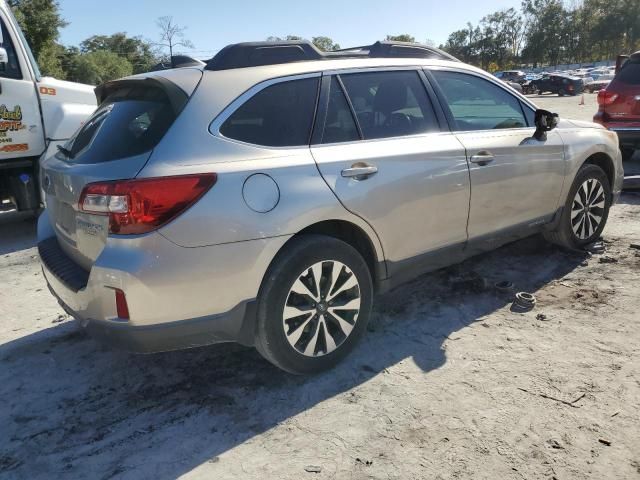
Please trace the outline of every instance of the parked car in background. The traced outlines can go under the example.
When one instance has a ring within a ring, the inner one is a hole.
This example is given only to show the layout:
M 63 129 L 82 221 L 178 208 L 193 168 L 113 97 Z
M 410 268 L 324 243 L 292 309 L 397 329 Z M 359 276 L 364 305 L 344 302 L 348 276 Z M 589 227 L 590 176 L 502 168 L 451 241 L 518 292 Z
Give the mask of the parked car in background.
M 375 293 L 385 291 L 418 275 L 523 237 L 543 232 L 550 241 L 575 250 L 599 238 L 621 189 L 622 169 L 616 135 L 596 124 L 559 119 L 482 70 L 461 63 L 440 50 L 420 45 L 383 42 L 340 52 L 322 53 L 308 41 L 237 44 L 225 47 L 204 66 L 160 71 L 109 82 L 96 89 L 100 107 L 61 150 L 41 163 L 47 209 L 38 220 L 38 247 L 46 280 L 64 309 L 95 335 L 134 351 L 150 352 L 232 341 L 254 346 L 267 359 L 286 371 L 303 375 L 330 368 L 347 355 L 366 332 Z
M 583 92 L 583 81 L 579 78 L 574 77 L 562 74 L 548 74 L 543 76 L 539 79 L 531 82 L 538 95 L 547 92 L 558 94 L 559 96 L 570 95 L 577 95 Z
M 598 97 L 598 111 L 594 117 L 594 121 L 603 125 L 609 129 L 618 133 L 623 160 L 629 160 L 640 146 L 640 51 L 628 56 L 621 56 L 618 63 L 618 70 L 614 77 L 604 90 L 600 90 Z
M 507 71 L 503 71 L 495 73 L 495 76 L 501 80 L 508 82 L 523 83 L 526 77 L 525 72 L 518 70 L 509 70 Z

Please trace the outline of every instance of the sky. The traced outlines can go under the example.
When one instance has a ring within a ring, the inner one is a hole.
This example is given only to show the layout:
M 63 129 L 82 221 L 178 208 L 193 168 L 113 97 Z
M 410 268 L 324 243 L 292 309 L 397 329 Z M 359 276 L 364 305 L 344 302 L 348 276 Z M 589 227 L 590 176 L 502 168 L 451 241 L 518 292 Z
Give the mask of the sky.
M 227 1 L 203 0 L 59 0 L 63 18 L 70 24 L 61 31 L 60 41 L 65 45 L 76 45 L 92 35 L 122 32 L 154 41 L 158 39 L 157 17 L 173 16 L 175 22 L 187 28 L 184 35 L 195 45 L 191 55 L 198 58 L 209 58 L 228 43 L 262 40 L 269 36 L 297 35 L 306 38 L 323 35 L 328 36 L 343 47 L 366 45 L 382 39 L 388 34 L 408 33 L 421 42 L 431 39 L 437 45 L 444 43 L 450 32 L 464 27 L 468 21 L 475 24 L 485 15 L 500 9 L 520 6 L 520 0 L 328 0 L 317 2 L 282 0 L 267 0 L 257 1 L 235 0 Z

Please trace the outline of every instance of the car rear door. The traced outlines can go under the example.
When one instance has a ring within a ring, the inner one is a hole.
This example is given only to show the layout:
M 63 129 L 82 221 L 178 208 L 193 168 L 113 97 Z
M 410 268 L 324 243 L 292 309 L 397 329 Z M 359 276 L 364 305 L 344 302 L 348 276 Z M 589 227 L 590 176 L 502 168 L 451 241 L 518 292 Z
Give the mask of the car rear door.
M 491 237 L 499 232 L 508 233 L 511 228 L 532 227 L 550 220 L 558 207 L 565 169 L 563 141 L 557 131 L 548 132 L 546 141 L 534 140 L 533 110 L 500 84 L 475 73 L 453 69 L 431 69 L 430 73 L 452 128 L 464 146 L 470 163 L 471 197 L 468 231 L 469 240 Z
M 430 252 L 457 245 L 462 246 L 467 238 L 466 229 L 470 191 L 467 163 L 462 145 L 455 135 L 441 129 L 440 124 L 446 120 L 440 110 L 440 119 L 429 97 L 427 84 L 422 72 L 414 68 L 400 69 L 340 71 L 323 77 L 322 98 L 311 151 L 326 182 L 346 208 L 368 222 L 379 235 L 388 263 L 389 273 L 393 275 L 407 265 L 407 260 L 419 257 L 427 261 Z M 414 262 L 417 269 L 421 262 Z

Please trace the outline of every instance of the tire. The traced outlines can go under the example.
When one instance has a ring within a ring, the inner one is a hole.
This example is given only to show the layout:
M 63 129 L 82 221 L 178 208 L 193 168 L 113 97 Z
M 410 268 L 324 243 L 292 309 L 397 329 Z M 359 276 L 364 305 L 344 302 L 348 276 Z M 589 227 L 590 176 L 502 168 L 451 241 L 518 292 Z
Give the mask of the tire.
M 370 271 L 364 259 L 352 246 L 338 239 L 321 235 L 303 235 L 292 240 L 273 262 L 264 278 L 258 297 L 256 347 L 262 356 L 281 369 L 294 374 L 313 374 L 332 368 L 352 350 L 365 331 L 372 309 L 373 285 Z M 320 288 L 318 293 L 315 280 L 320 276 Z
M 558 92 L 558 94 L 560 97 L 565 96 L 566 93 L 564 89 L 560 89 Z
M 545 238 L 551 242 L 570 249 L 580 249 L 598 239 L 605 227 L 612 199 L 611 188 L 608 177 L 600 167 L 592 164 L 586 164 L 581 167 L 576 176 L 570 190 L 558 224 L 555 230 L 544 232 Z M 589 210 L 582 209 L 580 205 L 589 205 Z M 595 224 L 598 217 L 600 218 L 599 223 Z
M 628 147 L 621 147 L 622 161 L 625 162 L 629 161 L 633 158 L 635 151 L 635 149 Z

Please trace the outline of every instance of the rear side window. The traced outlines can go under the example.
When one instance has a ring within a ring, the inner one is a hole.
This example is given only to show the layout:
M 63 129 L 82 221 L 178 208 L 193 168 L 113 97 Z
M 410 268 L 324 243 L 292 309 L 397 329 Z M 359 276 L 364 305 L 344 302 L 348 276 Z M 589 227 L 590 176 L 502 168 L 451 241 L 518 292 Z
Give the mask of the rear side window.
M 383 72 L 360 73 L 341 75 L 341 79 L 355 111 L 364 139 L 370 139 L 414 135 L 439 130 L 435 115 L 421 79 L 416 71 L 389 71 Z
M 632 63 L 627 61 L 623 66 L 614 79 L 623 83 L 633 85 L 640 85 L 640 63 Z
M 317 97 L 319 78 L 302 79 L 282 82 L 269 86 L 257 93 L 235 111 L 221 126 L 220 133 L 226 137 L 248 143 L 265 146 L 279 147 L 308 145 L 314 116 Z
M 147 86 L 129 86 L 118 90 L 109 95 L 94 113 L 64 147 L 63 151 L 57 154 L 77 163 L 94 164 L 139 155 L 152 150 L 164 135 L 175 119 L 175 113 L 164 91 L 160 89 Z
M 446 102 L 455 122 L 455 131 L 466 131 L 515 128 L 522 128 L 527 126 L 519 100 L 504 89 L 484 79 L 475 76 L 462 73 L 436 70 L 432 72 L 444 94 Z
M 355 141 L 360 139 L 359 133 L 350 108 L 340 85 L 335 75 L 331 82 L 327 112 L 322 138 L 322 143 L 331 143 Z

